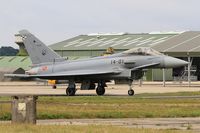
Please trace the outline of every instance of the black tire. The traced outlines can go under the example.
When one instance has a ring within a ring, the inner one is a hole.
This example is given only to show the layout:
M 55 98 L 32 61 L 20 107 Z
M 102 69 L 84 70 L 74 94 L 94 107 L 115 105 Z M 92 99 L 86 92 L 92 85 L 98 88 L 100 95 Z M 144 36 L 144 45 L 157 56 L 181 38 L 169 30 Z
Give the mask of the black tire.
M 70 96 L 74 96 L 76 91 L 75 88 L 70 88 L 69 86 L 66 90 L 66 95 Z
M 105 93 L 105 88 L 103 87 L 98 86 L 96 89 L 97 96 L 98 95 L 104 95 Z
M 54 85 L 53 84 L 52 89 L 56 89 L 57 87 L 58 86 Z
M 134 94 L 134 90 L 128 90 L 128 94 L 129 96 L 133 96 Z

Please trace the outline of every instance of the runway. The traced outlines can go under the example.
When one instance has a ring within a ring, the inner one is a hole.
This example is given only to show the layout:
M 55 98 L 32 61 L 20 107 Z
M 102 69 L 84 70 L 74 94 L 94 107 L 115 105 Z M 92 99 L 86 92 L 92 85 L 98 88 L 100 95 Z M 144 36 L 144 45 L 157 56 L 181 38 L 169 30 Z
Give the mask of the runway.
M 20 95 L 52 95 L 65 96 L 65 94 L 66 86 L 64 85 L 58 86 L 57 89 L 52 89 L 51 86 L 48 86 L 41 83 L 39 84 L 35 82 L 0 82 L 0 94 L 1 96 Z M 162 93 L 179 92 L 183 92 L 200 91 L 200 86 L 197 86 L 189 87 L 186 85 L 171 85 L 171 84 L 165 87 L 162 86 L 162 84 L 156 84 L 153 82 L 151 82 L 152 84 L 149 83 L 145 84 L 141 87 L 137 85 L 134 85 L 135 94 L 148 93 Z M 110 96 L 127 96 L 128 86 L 129 85 L 120 85 L 108 84 L 105 95 Z M 76 93 L 77 96 L 83 95 L 88 96 L 96 96 L 96 94 L 95 90 L 79 90 L 80 86 L 78 84 L 77 89 L 78 89 Z M 160 96 L 156 97 L 159 98 L 159 97 Z M 197 98 L 199 97 L 198 95 Z
M 196 131 L 200 131 L 200 119 L 199 117 L 197 118 L 132 118 L 114 119 L 66 119 L 42 120 L 38 120 L 37 123 L 39 125 L 92 125 L 108 125 L 121 126 L 133 128 L 144 128 L 163 129 L 171 129 L 188 130 L 190 127 L 190 130 Z
M 37 120 L 37 125 L 83 125 L 81 126 L 88 125 L 106 125 L 119 126 L 131 128 L 142 128 L 161 129 L 168 129 L 187 130 L 191 130 L 195 132 L 199 132 L 200 130 L 200 119 L 199 117 L 193 118 L 189 117 L 191 118 L 128 118 L 110 119 L 59 119 L 41 120 Z M 2 123 L 11 123 L 11 121 L 0 121 L 0 125 Z

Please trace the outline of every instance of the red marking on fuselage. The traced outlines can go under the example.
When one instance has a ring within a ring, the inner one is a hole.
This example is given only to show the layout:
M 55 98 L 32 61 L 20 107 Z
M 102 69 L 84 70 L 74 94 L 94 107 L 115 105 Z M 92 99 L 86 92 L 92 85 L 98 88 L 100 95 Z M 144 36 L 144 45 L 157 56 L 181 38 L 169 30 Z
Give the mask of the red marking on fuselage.
M 48 67 L 46 66 L 42 66 L 41 69 L 43 71 L 47 71 L 48 69 Z

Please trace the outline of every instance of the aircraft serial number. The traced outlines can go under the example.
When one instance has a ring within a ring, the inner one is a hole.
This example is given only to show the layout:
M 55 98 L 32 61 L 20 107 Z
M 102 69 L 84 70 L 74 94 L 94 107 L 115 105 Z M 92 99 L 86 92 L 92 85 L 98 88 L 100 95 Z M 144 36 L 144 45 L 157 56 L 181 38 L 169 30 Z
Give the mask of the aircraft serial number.
M 120 59 L 116 60 L 111 60 L 111 64 L 124 64 L 124 60 L 123 59 Z

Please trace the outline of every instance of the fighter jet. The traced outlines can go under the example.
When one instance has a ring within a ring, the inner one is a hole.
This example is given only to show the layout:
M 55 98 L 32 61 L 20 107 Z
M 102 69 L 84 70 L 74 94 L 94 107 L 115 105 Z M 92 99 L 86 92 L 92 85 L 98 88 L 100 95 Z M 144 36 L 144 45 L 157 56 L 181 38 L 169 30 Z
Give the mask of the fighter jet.
M 104 95 L 105 91 L 106 83 L 112 80 L 116 81 L 122 81 L 127 83 L 130 87 L 128 91 L 128 95 L 134 95 L 134 91 L 132 85 L 133 80 L 137 80 L 143 77 L 144 69 L 155 68 L 173 68 L 183 66 L 188 64 L 188 62 L 159 53 L 159 52 L 147 47 L 141 47 L 135 48 L 119 53 L 107 56 L 95 57 L 86 59 L 74 60 L 67 60 L 60 56 L 38 39 L 32 34 L 26 30 L 18 31 L 21 37 L 32 62 L 32 68 L 24 74 L 7 74 L 4 76 L 9 77 L 34 78 L 37 78 L 51 80 L 68 80 L 68 86 L 66 89 L 66 94 L 70 96 L 74 96 L 76 92 L 76 83 L 81 83 L 81 89 L 84 90 L 92 89 L 96 89 L 97 95 Z

